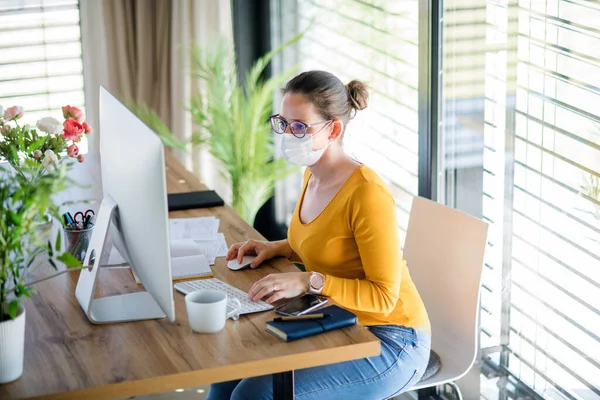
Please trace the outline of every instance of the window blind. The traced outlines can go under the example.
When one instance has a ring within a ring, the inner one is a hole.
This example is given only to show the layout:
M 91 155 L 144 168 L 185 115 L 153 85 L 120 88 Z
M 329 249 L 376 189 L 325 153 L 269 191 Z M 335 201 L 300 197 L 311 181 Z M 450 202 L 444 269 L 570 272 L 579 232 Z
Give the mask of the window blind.
M 600 221 L 591 215 L 600 204 L 600 199 L 581 187 L 587 177 L 600 177 L 600 45 L 600 33 L 597 22 L 600 17 L 600 5 L 595 2 L 577 1 L 539 1 L 521 0 L 518 5 L 517 70 L 515 118 L 513 228 L 512 233 L 510 317 L 508 352 L 508 369 L 541 394 L 554 398 L 583 399 L 600 398 Z
M 491 49 L 486 62 L 486 88 L 483 214 L 492 225 L 486 265 L 493 290 L 502 292 L 494 299 L 502 303 L 501 338 L 503 353 L 502 364 L 510 374 L 545 398 L 560 399 L 598 399 L 600 395 L 600 222 L 594 215 L 600 205 L 598 197 L 581 185 L 600 176 L 600 82 L 597 78 L 600 68 L 600 31 L 597 26 L 600 10 L 598 3 L 573 0 L 555 1 L 488 1 L 488 38 L 497 37 L 507 48 Z M 517 26 L 505 22 L 515 16 Z
M 61 107 L 68 104 L 84 109 L 84 92 L 80 19 L 77 0 L 0 0 L 0 103 L 6 108 L 16 104 L 25 107 L 23 122 L 33 124 L 42 117 L 51 116 L 62 120 Z

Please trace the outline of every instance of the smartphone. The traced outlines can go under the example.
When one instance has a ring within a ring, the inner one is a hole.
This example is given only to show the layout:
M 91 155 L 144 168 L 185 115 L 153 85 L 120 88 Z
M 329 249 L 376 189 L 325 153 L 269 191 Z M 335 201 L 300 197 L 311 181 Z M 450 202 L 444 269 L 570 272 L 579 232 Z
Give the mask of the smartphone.
M 279 307 L 275 309 L 275 312 L 279 314 L 289 316 L 293 316 L 302 315 L 314 310 L 326 304 L 328 300 L 327 301 L 327 297 L 310 294 L 306 294 L 302 296 L 286 303 Z

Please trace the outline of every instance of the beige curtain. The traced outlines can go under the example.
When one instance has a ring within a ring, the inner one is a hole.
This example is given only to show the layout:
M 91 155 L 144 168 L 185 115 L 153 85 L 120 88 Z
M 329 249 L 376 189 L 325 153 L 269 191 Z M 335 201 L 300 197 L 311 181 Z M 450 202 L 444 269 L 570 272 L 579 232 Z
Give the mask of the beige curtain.
M 108 60 L 105 37 L 106 37 L 103 14 L 104 14 L 103 1 L 87 0 L 80 0 L 80 8 L 81 30 L 83 68 L 85 89 L 86 118 L 95 129 L 97 133 L 99 125 L 98 116 L 99 89 L 100 85 L 104 86 L 108 88 Z M 88 154 L 98 152 L 99 148 L 99 134 L 93 134 L 87 137 L 88 141 Z
M 124 100 L 132 100 L 145 103 L 157 112 L 168 125 L 171 118 L 171 93 L 170 86 L 171 64 L 170 55 L 173 44 L 171 38 L 172 2 L 167 0 L 105 0 L 103 6 L 108 62 L 109 90 Z
M 191 136 L 193 127 L 191 116 L 187 110 L 190 98 L 196 94 L 197 89 L 190 74 L 188 51 L 194 45 L 204 45 L 218 36 L 233 39 L 230 0 L 80 0 L 85 83 L 86 87 L 86 107 L 88 118 L 98 116 L 98 89 L 101 84 L 122 99 L 143 102 L 155 110 L 178 138 L 185 140 Z M 207 186 L 217 191 L 227 202 L 230 198 L 230 187 L 219 174 L 219 163 L 208 154 L 207 148 L 189 148 L 187 152 L 175 152 L 178 159 L 189 169 L 194 171 Z M 90 145 L 90 149 L 96 150 L 99 146 L 95 143 Z
M 192 46 L 204 46 L 218 36 L 233 40 L 230 0 L 172 0 L 172 41 L 175 45 L 171 49 L 172 72 L 171 77 L 171 88 L 172 92 L 171 103 L 172 114 L 171 119 L 171 128 L 175 136 L 184 140 L 189 138 L 192 133 L 193 125 L 190 113 L 186 109 L 191 97 L 198 95 L 197 86 L 191 76 L 189 61 L 189 51 Z M 219 161 L 213 158 L 204 147 L 188 148 L 186 153 L 176 151 L 176 156 L 188 169 L 193 170 L 196 174 L 208 187 L 217 191 L 228 203 L 231 199 L 230 186 L 219 174 Z

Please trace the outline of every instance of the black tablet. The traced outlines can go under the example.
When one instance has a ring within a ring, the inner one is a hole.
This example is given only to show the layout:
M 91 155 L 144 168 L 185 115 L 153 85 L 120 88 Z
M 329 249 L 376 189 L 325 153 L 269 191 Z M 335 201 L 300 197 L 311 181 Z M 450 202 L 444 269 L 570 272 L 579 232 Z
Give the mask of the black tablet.
M 199 208 L 215 207 L 224 205 L 224 200 L 214 191 L 208 190 L 206 191 L 202 191 L 168 194 L 168 211 L 175 211 Z

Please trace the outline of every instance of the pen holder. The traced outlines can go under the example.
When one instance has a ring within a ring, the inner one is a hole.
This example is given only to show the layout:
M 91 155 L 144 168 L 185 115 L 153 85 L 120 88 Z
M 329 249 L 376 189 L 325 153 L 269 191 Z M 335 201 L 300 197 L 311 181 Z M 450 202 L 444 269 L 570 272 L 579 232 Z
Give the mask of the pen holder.
M 65 240 L 67 251 L 75 257 L 78 261 L 83 262 L 90 242 L 93 230 L 93 225 L 92 227 L 85 229 L 78 230 L 69 228 L 63 228 L 65 236 Z

